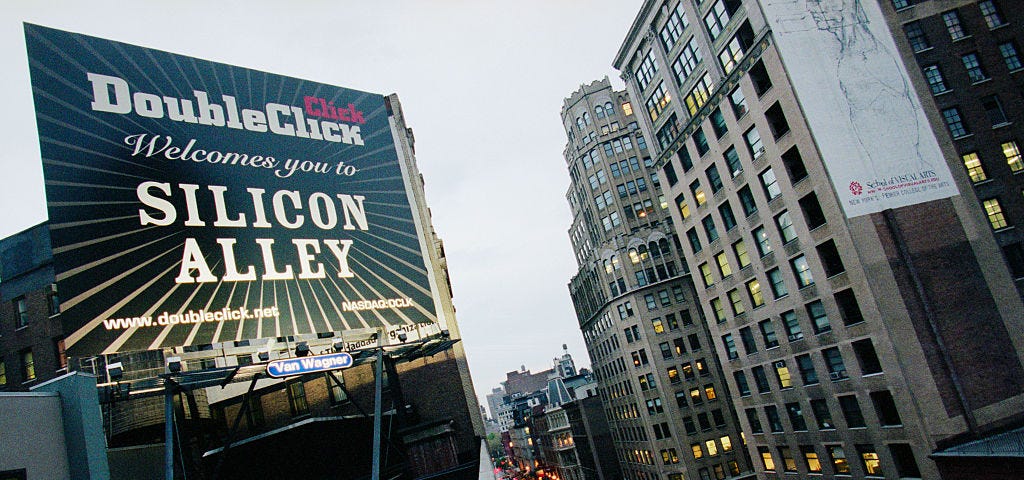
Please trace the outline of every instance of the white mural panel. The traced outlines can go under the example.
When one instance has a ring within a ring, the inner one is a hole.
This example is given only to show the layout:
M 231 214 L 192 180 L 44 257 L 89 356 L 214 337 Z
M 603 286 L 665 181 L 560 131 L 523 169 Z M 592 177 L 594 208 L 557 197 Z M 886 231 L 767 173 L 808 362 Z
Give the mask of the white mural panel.
M 867 0 L 763 0 L 762 5 L 780 53 L 845 213 L 852 217 L 954 196 L 959 194 L 942 154 L 876 2 Z

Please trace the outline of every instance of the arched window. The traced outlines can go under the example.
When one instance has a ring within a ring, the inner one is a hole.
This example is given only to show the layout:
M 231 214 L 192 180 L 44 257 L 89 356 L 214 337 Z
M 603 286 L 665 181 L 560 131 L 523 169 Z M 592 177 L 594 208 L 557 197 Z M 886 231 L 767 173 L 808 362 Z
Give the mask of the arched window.
M 612 273 L 613 269 L 611 262 L 607 259 L 606 258 L 603 262 L 604 267 L 605 271 L 609 274 Z
M 578 128 L 582 130 L 583 129 L 585 128 L 585 125 L 583 121 L 580 117 L 577 117 L 576 121 Z
M 603 106 L 599 105 L 595 107 L 595 110 L 596 118 L 600 119 L 605 117 L 605 111 Z
M 583 120 L 586 125 L 591 125 L 592 123 L 592 121 L 588 112 L 584 112 L 583 115 Z
M 616 255 L 612 257 L 612 261 L 613 269 L 617 270 L 621 269 L 621 265 L 619 259 L 620 258 Z
M 605 107 L 604 107 L 608 116 L 612 115 L 614 111 L 613 104 L 610 102 L 606 102 Z
M 630 259 L 633 264 L 636 264 L 640 262 L 640 257 L 636 248 L 630 248 L 628 252 Z
M 649 250 L 652 258 L 659 258 L 663 253 L 660 249 L 658 243 L 652 241 L 648 245 Z
M 640 260 L 647 260 L 648 256 L 648 249 L 646 245 L 642 244 L 637 247 L 637 249 L 639 254 Z

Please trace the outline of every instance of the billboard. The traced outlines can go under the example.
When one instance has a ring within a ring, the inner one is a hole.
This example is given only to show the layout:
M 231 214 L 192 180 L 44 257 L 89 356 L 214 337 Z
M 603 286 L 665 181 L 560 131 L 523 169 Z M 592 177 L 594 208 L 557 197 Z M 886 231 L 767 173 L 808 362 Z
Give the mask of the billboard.
M 437 317 L 423 235 L 407 172 L 398 154 L 388 103 L 384 96 L 199 59 L 26 23 L 25 30 L 45 181 L 56 280 L 62 303 L 62 320 L 69 354 L 77 356 L 435 322 Z
M 852 217 L 954 196 L 959 193 L 903 64 L 877 2 L 857 0 L 764 0 L 761 4 L 808 123 L 846 216 Z

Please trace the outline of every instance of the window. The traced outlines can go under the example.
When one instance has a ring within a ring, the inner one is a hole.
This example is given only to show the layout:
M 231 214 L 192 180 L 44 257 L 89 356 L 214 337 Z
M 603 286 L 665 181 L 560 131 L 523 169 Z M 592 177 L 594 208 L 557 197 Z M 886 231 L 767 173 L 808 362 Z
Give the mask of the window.
M 1001 146 L 1008 165 L 1013 172 L 1018 172 L 1024 169 L 1024 161 L 1022 161 L 1022 154 L 1015 141 L 1010 141 L 1002 144 Z
M 717 192 L 722 189 L 723 185 L 721 178 L 716 165 L 713 164 L 707 168 L 705 172 L 709 182 L 709 185 L 713 194 Z
M 636 369 L 649 364 L 649 361 L 645 349 L 641 349 L 637 351 L 631 352 L 631 356 Z
M 772 471 L 776 469 L 775 463 L 771 453 L 768 447 L 759 446 L 758 448 L 763 464 L 765 470 Z
M 617 306 L 618 311 L 620 319 L 624 319 L 633 315 L 634 313 L 630 301 L 627 301 Z
M 844 395 L 837 397 L 844 417 L 847 423 L 848 428 L 860 428 L 866 426 L 864 418 L 858 402 L 855 395 Z
M 14 299 L 13 303 L 16 314 L 15 321 L 15 328 L 22 328 L 27 326 L 29 321 L 29 316 L 26 298 L 22 296 Z
M 750 395 L 750 388 L 746 376 L 743 371 L 739 370 L 734 372 L 734 378 L 736 382 L 739 393 L 741 397 L 748 396 Z M 733 345 L 734 350 L 736 345 Z
M 851 471 L 842 446 L 838 445 L 830 445 L 825 447 L 828 450 L 831 461 L 833 465 L 834 472 L 837 474 L 850 474 Z
M 814 280 L 810 271 L 810 268 L 804 255 L 800 255 L 790 260 L 790 264 L 793 270 L 799 288 L 803 288 L 814 284 Z
M 36 379 L 36 374 L 34 362 L 34 356 L 31 349 L 24 349 L 20 353 L 22 380 L 24 383 Z
M 730 276 L 732 273 L 727 257 L 724 251 L 718 253 L 715 257 L 717 262 L 720 273 L 723 278 Z
M 999 44 L 999 50 L 1009 71 L 1014 71 L 1022 68 L 1022 64 L 1019 58 L 1015 44 L 1011 42 Z
M 704 192 L 700 185 L 699 180 L 695 180 L 690 184 L 689 188 L 695 199 L 698 207 L 706 203 L 706 197 Z
M 815 247 L 827 278 L 845 272 L 845 267 L 834 241 L 831 239 Z
M 822 350 L 822 355 L 825 361 L 828 370 L 830 379 L 834 381 L 844 379 L 848 377 L 847 371 L 840 352 L 837 347 L 831 347 Z
M 655 310 L 657 309 L 657 303 L 654 294 L 646 294 L 644 298 L 645 298 L 645 303 L 648 311 Z M 631 249 L 631 254 L 633 251 Z M 657 332 L 660 333 L 662 332 Z
M 920 52 L 931 47 L 929 40 L 927 38 L 919 21 L 915 21 L 904 26 L 904 30 L 910 45 L 914 52 Z
M 700 443 L 695 443 L 691 445 L 691 449 L 693 456 L 695 459 L 699 459 L 703 457 L 703 451 L 702 447 Z
M 710 97 L 713 86 L 710 74 L 706 73 L 695 83 L 693 87 L 687 95 L 684 100 L 687 110 L 691 116 L 696 114 L 700 107 L 704 105 Z
M 778 408 L 774 405 L 769 405 L 765 407 L 765 412 L 769 425 L 770 431 L 774 433 L 778 433 L 784 430 L 778 410 Z
M 766 393 L 770 391 L 770 386 L 763 366 L 755 366 L 751 370 L 755 380 L 755 384 L 757 387 L 759 393 Z
M 51 284 L 51 291 L 48 293 L 47 298 L 48 312 L 49 316 L 53 316 L 60 313 L 60 302 L 56 284 Z
M 798 148 L 795 146 L 785 152 L 781 157 L 792 184 L 795 184 L 808 176 L 808 173 L 800 155 Z
M 727 11 L 723 1 L 718 1 L 709 9 L 709 13 L 705 16 L 704 21 L 705 25 L 712 40 L 716 39 L 730 19 L 730 12 Z
M 883 370 L 872 343 L 870 339 L 865 339 L 852 342 L 852 347 L 857 358 L 863 375 L 867 375 L 883 373 Z
M 720 109 L 716 108 L 710 115 L 712 129 L 717 139 L 721 139 L 724 134 L 729 130 L 724 117 Z
M 289 400 L 292 416 L 299 416 L 309 414 L 309 409 L 303 382 L 301 381 L 291 382 L 288 386 Z
M 783 210 L 775 219 L 775 224 L 778 228 L 778 232 L 782 237 L 782 243 L 787 244 L 796 240 L 797 238 L 797 229 L 793 224 L 793 218 L 789 217 L 791 213 Z
M 730 40 L 719 54 L 719 60 L 726 74 L 730 73 L 738 64 L 744 54 L 743 44 L 739 36 L 735 36 Z
M 769 109 L 765 111 L 765 116 L 768 123 L 774 139 L 778 140 L 780 138 L 790 131 L 790 127 L 781 106 L 777 100 Z
M 325 376 L 328 386 L 330 401 L 333 406 L 344 402 L 348 400 L 348 396 L 343 387 L 344 383 L 344 375 L 340 372 L 326 372 Z
M 778 299 L 787 295 L 788 295 L 788 290 L 785 285 L 781 271 L 777 268 L 775 268 L 766 272 L 770 283 L 774 299 Z
M 871 392 L 870 395 L 876 414 L 882 426 L 897 426 L 902 425 L 902 421 L 892 395 L 887 389 L 882 391 Z
M 969 134 L 969 131 L 965 125 L 960 115 L 958 108 L 954 107 L 942 110 L 943 117 L 950 131 L 951 135 L 955 138 L 963 137 Z
M 999 202 L 998 198 L 991 198 L 983 201 L 983 207 L 992 227 L 997 230 L 1008 227 L 1008 225 Z
M 752 354 L 758 351 L 752 332 L 751 327 L 745 327 L 740 329 L 741 340 L 744 346 L 745 352 L 748 355 Z
M 794 311 L 790 310 L 782 313 L 781 316 L 787 335 L 788 341 L 795 341 L 803 338 L 803 333 L 796 315 Z
M 644 91 L 658 69 L 657 61 L 656 61 L 653 50 L 651 49 L 643 59 L 641 63 L 634 73 L 634 75 L 637 80 L 639 90 Z M 631 115 L 631 108 L 626 109 L 628 104 L 623 105 L 624 111 L 628 111 L 627 115 Z
M 762 335 L 764 343 L 766 349 L 777 347 L 779 344 L 774 326 L 770 320 L 765 320 L 758 323 Z
M 679 2 L 660 31 L 660 36 L 662 44 L 666 52 L 671 50 L 680 36 L 683 30 L 687 27 L 689 23 L 684 11 L 682 2 Z
M 823 212 L 815 192 L 812 192 L 801 198 L 798 202 L 801 208 L 809 230 L 812 230 L 825 224 L 827 220 Z
M 813 446 L 802 446 L 800 447 L 809 473 L 821 473 L 822 471 L 820 460 Z
M 694 254 L 698 253 L 703 249 L 701 244 L 695 228 L 690 228 L 686 233 L 689 242 Z
M 933 94 L 938 94 L 945 93 L 948 89 L 945 84 L 941 71 L 937 65 L 923 67 L 923 72 Z
M 818 377 L 812 360 L 809 354 L 803 354 L 795 357 L 795 358 L 802 382 L 805 386 L 819 383 Z
M 743 240 L 739 240 L 732 245 L 732 248 L 738 262 L 738 265 L 741 269 L 751 264 L 749 257 L 747 249 Z
M 834 297 L 839 308 L 844 325 L 852 325 L 864 321 L 857 299 L 852 289 L 847 289 L 836 293 Z
M 6 363 L 0 359 L 0 386 L 4 386 L 8 384 L 7 377 L 7 372 Z
M 792 380 L 790 372 L 784 361 L 777 361 L 772 364 L 775 370 L 776 378 L 781 388 L 783 389 L 792 387 Z
M 814 327 L 815 333 L 818 334 L 830 331 L 831 327 L 824 306 L 820 300 L 816 300 L 809 303 L 805 306 Z
M 753 159 L 756 160 L 766 153 L 758 131 L 755 126 L 745 132 L 744 137 L 750 153 Z
M 748 186 L 745 185 L 736 192 L 740 200 L 741 206 L 745 216 L 749 216 L 756 212 L 758 209 L 753 196 Z
M 978 155 L 975 151 L 964 155 L 962 157 L 963 162 L 971 181 L 976 183 L 987 179 L 987 175 L 985 171 Z
M 912 448 L 909 444 L 889 444 L 888 446 L 893 460 L 895 464 L 897 473 L 899 477 L 921 478 L 921 473 L 917 465 Z
M 53 338 L 54 351 L 58 364 L 58 369 L 66 369 L 68 366 L 68 358 L 66 352 L 65 340 L 63 336 Z
M 759 61 L 752 66 L 748 73 L 749 77 L 753 83 L 755 91 L 759 97 L 764 95 L 768 90 L 772 88 L 772 83 L 767 71 L 762 61 Z
M 710 267 L 707 263 L 703 263 L 698 267 L 701 273 L 704 283 L 705 287 L 709 287 L 714 284 L 714 281 Z
M 677 367 L 673 366 L 667 369 L 667 373 L 669 380 L 670 384 L 677 384 L 681 383 L 681 379 L 679 375 L 679 371 Z
M 704 390 L 705 397 L 709 400 L 717 400 L 717 395 L 715 389 L 713 385 L 705 385 Z
M 659 83 L 647 101 L 648 112 L 652 122 L 656 121 L 671 101 L 671 95 L 664 89 L 664 83 Z
M 972 53 L 962 56 L 962 61 L 969 78 L 974 83 L 980 82 L 988 79 L 988 77 L 980 63 L 977 53 Z
M 673 448 L 670 449 L 662 450 L 661 451 L 662 458 L 665 465 L 676 464 L 680 461 L 678 457 L 677 451 Z
M 721 323 L 727 320 L 724 312 L 724 308 L 722 304 L 721 299 L 716 297 L 710 300 L 710 305 L 715 319 L 717 323 Z
M 745 410 L 746 416 L 751 429 L 751 433 L 763 433 L 763 428 L 759 418 L 756 410 L 752 408 Z
M 978 5 L 984 19 L 985 19 L 986 23 L 990 29 L 1004 25 L 1005 23 L 1000 13 L 992 0 L 982 0 Z
M 699 49 L 696 44 L 695 38 L 691 37 L 683 48 L 679 56 L 675 61 L 672 66 L 676 81 L 680 85 L 684 83 L 686 79 L 696 68 L 698 64 L 703 60 Z
M 706 233 L 708 240 L 709 244 L 714 242 L 718 240 L 719 236 L 714 221 L 710 214 L 702 219 L 702 224 Z
M 625 102 L 621 104 L 624 115 L 629 116 L 633 115 L 632 107 L 630 102 Z M 651 55 L 651 53 L 648 54 Z
M 759 177 L 766 196 L 769 201 L 781 195 L 781 188 L 773 171 L 770 167 L 762 172 Z
M 872 445 L 856 445 L 856 448 L 860 456 L 865 473 L 869 476 L 882 476 L 883 474 L 879 457 L 877 453 Z
M 746 286 L 749 297 L 750 297 L 753 308 L 757 308 L 765 304 L 764 298 L 759 281 L 755 278 L 746 282 Z
M 955 41 L 966 37 L 967 35 L 961 24 L 959 16 L 956 10 L 952 10 L 942 14 L 942 19 L 945 24 L 951 39 Z
M 731 92 L 729 96 L 731 105 L 733 109 L 734 115 L 738 120 L 747 113 L 748 109 L 745 98 L 741 89 L 738 87 Z
M 752 230 L 753 237 L 754 237 L 759 255 L 763 257 L 772 252 L 772 250 L 767 233 L 763 226 L 759 226 Z
M 733 313 L 738 316 L 746 311 L 742 303 L 741 297 L 736 289 L 728 291 L 727 295 L 730 301 Z
M 257 428 L 263 426 L 265 423 L 265 416 L 261 396 L 254 392 L 247 401 L 246 418 L 250 428 Z
M 826 400 L 822 399 L 813 399 L 809 401 L 819 429 L 824 430 L 835 429 L 835 428 Z

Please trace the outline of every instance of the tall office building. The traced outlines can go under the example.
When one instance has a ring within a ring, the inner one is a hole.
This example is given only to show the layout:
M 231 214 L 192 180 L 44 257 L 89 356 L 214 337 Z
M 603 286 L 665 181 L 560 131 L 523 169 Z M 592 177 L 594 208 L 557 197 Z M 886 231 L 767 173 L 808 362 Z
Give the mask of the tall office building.
M 758 473 L 768 478 L 796 474 L 937 478 L 941 467 L 929 456 L 1021 426 L 1024 401 L 1022 305 L 992 227 L 998 208 L 978 200 L 962 163 L 933 132 L 876 1 L 646 0 L 614 61 L 635 101 L 639 128 L 651 141 L 651 154 L 670 202 L 673 226 L 685 245 L 683 257 L 695 272 L 698 304 L 705 312 Z M 986 156 L 1003 155 L 999 143 L 975 147 Z M 923 15 L 940 7 L 921 4 L 899 15 Z M 984 47 L 990 65 L 1009 57 Z M 996 206 L 1016 209 L 1021 198 L 1017 195 Z M 942 112 L 951 128 L 957 126 L 956 116 Z
M 727 398 L 726 384 L 713 347 L 668 213 L 669 205 L 661 190 L 646 139 L 639 131 L 633 103 L 625 92 L 613 90 L 607 78 L 582 87 L 563 102 L 562 119 L 569 140 L 563 155 L 572 181 L 567 196 L 574 217 L 570 235 L 579 270 L 570 283 L 571 294 L 586 343 L 623 475 L 629 479 L 735 478 L 752 472 L 735 412 Z

